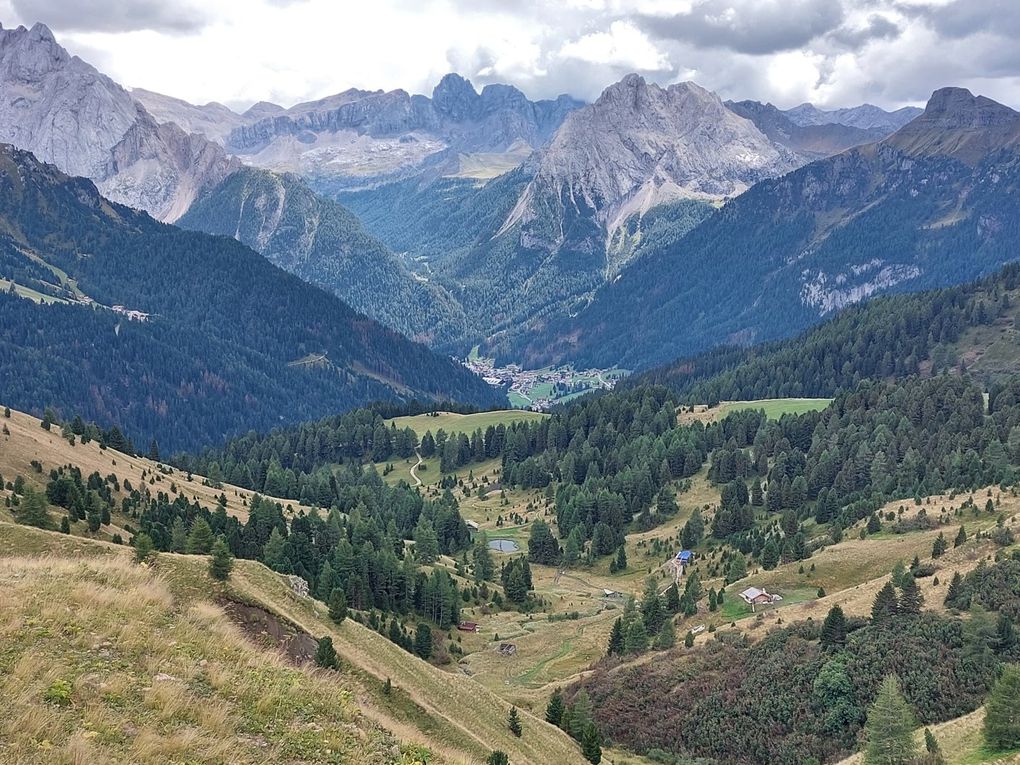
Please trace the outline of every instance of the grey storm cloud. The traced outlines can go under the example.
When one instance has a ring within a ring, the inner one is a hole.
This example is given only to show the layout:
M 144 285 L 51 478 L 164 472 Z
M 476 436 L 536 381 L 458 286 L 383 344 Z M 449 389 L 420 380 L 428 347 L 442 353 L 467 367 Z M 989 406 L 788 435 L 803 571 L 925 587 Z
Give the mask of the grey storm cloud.
M 153 30 L 172 33 L 186 33 L 198 31 L 206 25 L 206 15 L 189 3 L 170 3 L 163 0 L 11 0 L 10 5 L 17 15 L 28 22 L 41 21 L 54 28 L 67 31 L 92 32 L 129 32 L 143 30 Z
M 987 33 L 999 36 L 1015 37 L 1020 34 L 1020 4 L 1013 0 L 955 0 L 947 5 L 939 6 L 915 5 L 904 3 L 898 4 L 899 10 L 907 16 L 923 19 L 941 36 L 953 39 L 965 38 L 976 34 Z
M 899 37 L 901 30 L 897 24 L 884 16 L 877 14 L 872 14 L 863 27 L 855 28 L 842 27 L 833 31 L 828 37 L 847 48 L 857 49 L 873 40 L 890 40 Z
M 799 48 L 816 38 L 837 29 L 844 19 L 844 5 L 836 0 L 702 0 L 694 4 L 690 12 L 667 16 L 636 14 L 634 19 L 644 31 L 656 38 L 686 42 L 703 48 L 726 48 L 736 52 L 750 54 L 767 54 Z

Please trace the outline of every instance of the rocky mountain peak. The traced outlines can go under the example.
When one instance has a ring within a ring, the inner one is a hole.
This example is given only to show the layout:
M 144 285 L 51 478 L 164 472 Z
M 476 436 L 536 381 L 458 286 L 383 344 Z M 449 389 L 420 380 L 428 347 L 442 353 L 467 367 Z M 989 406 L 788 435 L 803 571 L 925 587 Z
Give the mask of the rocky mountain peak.
M 60 46 L 45 24 L 35 24 L 31 29 L 0 30 L 0 142 L 8 142 L 71 175 L 91 178 L 105 195 L 119 202 L 146 210 L 165 221 L 174 219 L 207 184 L 218 182 L 231 167 L 222 151 L 204 139 L 159 125 L 139 102 L 121 86 Z
M 473 116 L 480 101 L 480 97 L 469 80 L 456 73 L 447 73 L 433 89 L 432 102 L 436 110 L 456 121 L 462 121 Z
M 950 129 L 969 128 L 984 128 L 1015 123 L 1020 117 L 1020 113 L 985 96 L 974 96 L 968 89 L 960 87 L 944 87 L 933 92 L 920 119 L 924 120 L 929 127 L 938 127 Z
M 887 139 L 887 144 L 903 152 L 916 156 L 947 156 L 972 165 L 979 163 L 991 153 L 1006 149 L 1015 151 L 1020 149 L 1020 113 L 987 97 L 973 95 L 967 88 L 947 87 L 934 91 L 923 113 Z

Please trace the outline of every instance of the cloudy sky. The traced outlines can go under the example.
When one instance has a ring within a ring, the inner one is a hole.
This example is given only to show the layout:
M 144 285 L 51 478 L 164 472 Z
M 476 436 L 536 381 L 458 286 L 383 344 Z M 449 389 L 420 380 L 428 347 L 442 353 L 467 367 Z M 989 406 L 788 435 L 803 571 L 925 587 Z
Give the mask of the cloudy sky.
M 144 87 L 200 103 L 217 100 L 239 108 L 264 99 L 287 105 L 351 88 L 395 88 L 426 94 L 444 73 L 457 70 L 477 84 L 512 82 L 534 98 L 566 93 L 593 100 L 604 87 L 632 70 L 662 84 L 690 78 L 730 99 L 753 98 L 788 107 L 807 100 L 830 108 L 868 101 L 886 107 L 923 103 L 933 88 L 959 84 L 1016 107 L 1020 99 L 1020 0 L 369 0 L 0 0 L 0 21 L 6 26 L 44 21 L 64 45 L 123 84 Z

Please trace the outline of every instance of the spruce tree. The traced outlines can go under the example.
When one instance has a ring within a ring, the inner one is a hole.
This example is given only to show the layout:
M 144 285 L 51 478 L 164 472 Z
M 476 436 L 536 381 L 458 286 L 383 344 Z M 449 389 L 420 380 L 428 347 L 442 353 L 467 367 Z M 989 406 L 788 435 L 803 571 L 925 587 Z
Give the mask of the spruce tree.
M 330 595 L 328 605 L 330 619 L 337 624 L 341 624 L 346 619 L 348 612 L 346 595 L 343 589 L 339 588 L 334 588 Z
M 594 765 L 599 765 L 602 759 L 601 740 L 598 730 L 594 722 L 590 722 L 585 728 L 581 741 L 582 753 L 585 758 Z
M 625 636 L 625 651 L 629 654 L 641 653 L 648 648 L 649 636 L 643 618 L 636 618 L 630 625 Z
M 881 683 L 875 701 L 869 709 L 865 726 L 866 744 L 864 754 L 865 765 L 911 765 L 918 754 L 914 739 L 915 719 L 913 712 L 901 692 L 899 682 L 895 675 L 887 675 Z
M 614 622 L 610 634 L 607 650 L 607 655 L 620 655 L 624 652 L 625 640 L 621 618 L 618 617 Z
M 500 750 L 493 750 L 489 755 L 486 761 L 486 765 L 509 765 L 509 758 L 507 754 Z
M 963 578 L 959 572 L 955 572 L 948 587 L 944 605 L 949 608 L 961 608 L 966 605 L 960 601 L 963 594 Z
M 219 581 L 226 581 L 230 576 L 233 564 L 233 557 L 224 537 L 220 535 L 213 544 L 209 564 L 209 572 L 212 577 Z
M 887 620 L 895 615 L 898 611 L 898 603 L 895 589 L 891 582 L 887 582 L 878 592 L 874 601 L 872 611 L 872 620 L 877 623 Z
M 522 733 L 522 727 L 518 712 L 515 706 L 512 706 L 508 716 L 508 727 L 515 737 L 521 737 Z
M 559 690 L 555 690 L 551 696 L 547 705 L 545 716 L 546 721 L 558 727 L 563 717 L 564 707 L 562 696 Z
M 940 532 L 933 543 L 932 558 L 936 559 L 942 556 L 948 550 L 948 544 L 943 533 Z
M 680 609 L 680 598 L 679 589 L 675 581 L 674 581 L 666 591 L 666 610 L 673 614 L 679 613 Z
M 967 536 L 965 528 L 962 524 L 954 540 L 954 547 L 959 547 L 964 544 L 967 540 Z
M 433 650 L 433 640 L 431 628 L 427 624 L 421 623 L 417 627 L 415 636 L 414 647 L 414 651 L 418 656 L 426 661 L 431 658 Z
M 923 597 L 913 575 L 907 575 L 904 580 L 900 590 L 900 594 L 898 604 L 898 613 L 905 614 L 915 615 L 920 613 L 923 602 Z
M 624 545 L 621 545 L 619 548 L 615 563 L 616 563 L 616 571 L 621 572 L 627 570 L 628 563 Z
M 208 554 L 211 550 L 215 539 L 212 530 L 207 521 L 203 518 L 199 517 L 193 523 L 188 538 L 186 548 L 187 554 Z
M 314 659 L 317 666 L 329 669 L 337 669 L 339 666 L 339 660 L 334 647 L 331 637 L 325 636 L 319 639 Z
M 666 618 L 661 627 L 655 641 L 654 648 L 661 650 L 665 650 L 673 647 L 676 643 L 676 635 L 674 626 L 671 618 Z
M 688 648 L 693 647 L 695 640 L 693 632 L 689 631 L 685 634 L 684 645 Z
M 145 562 L 153 555 L 154 549 L 153 539 L 147 533 L 138 533 L 131 542 L 134 549 L 134 558 L 136 562 L 141 563 Z
M 987 748 L 994 752 L 1008 751 L 1020 748 L 1020 665 L 1007 665 L 1002 672 L 985 704 L 985 717 L 983 727 L 983 735 Z
M 826 648 L 839 648 L 845 645 L 847 636 L 847 626 L 845 614 L 837 604 L 831 608 L 826 617 L 822 626 L 820 638 L 820 644 Z

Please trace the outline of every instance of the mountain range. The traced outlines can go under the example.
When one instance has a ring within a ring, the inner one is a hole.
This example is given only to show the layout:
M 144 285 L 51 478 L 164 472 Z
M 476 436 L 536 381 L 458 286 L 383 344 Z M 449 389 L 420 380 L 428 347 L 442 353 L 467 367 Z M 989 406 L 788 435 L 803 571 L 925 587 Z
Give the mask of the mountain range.
M 652 250 L 599 293 L 583 312 L 529 339 L 518 352 L 531 363 L 569 357 L 587 363 L 650 364 L 728 343 L 746 344 L 786 336 L 838 310 L 880 292 L 917 290 L 967 281 L 1014 259 L 1020 220 L 1016 214 L 1020 184 L 1020 155 L 1016 152 L 1020 113 L 957 87 L 934 92 L 923 114 L 884 140 L 811 163 L 780 178 L 763 181 L 719 210 L 682 240 Z
M 354 89 L 290 107 L 260 102 L 241 114 L 215 102 L 198 106 L 140 88 L 129 92 L 59 46 L 45 25 L 0 31 L 0 137 L 69 172 L 91 178 L 104 195 L 192 229 L 238 239 L 283 269 L 336 295 L 352 308 L 413 339 L 449 353 L 464 354 L 473 346 L 504 360 L 536 364 L 564 362 L 638 368 L 716 346 L 782 337 L 869 295 L 955 283 L 979 275 L 1008 260 L 1010 179 L 1014 111 L 952 89 L 937 92 L 923 114 L 910 107 L 890 113 L 870 105 L 827 111 L 806 104 L 787 110 L 752 101 L 726 102 L 692 82 L 662 87 L 630 74 L 588 105 L 566 96 L 533 102 L 512 86 L 488 85 L 480 91 L 456 73 L 444 76 L 430 96 Z

